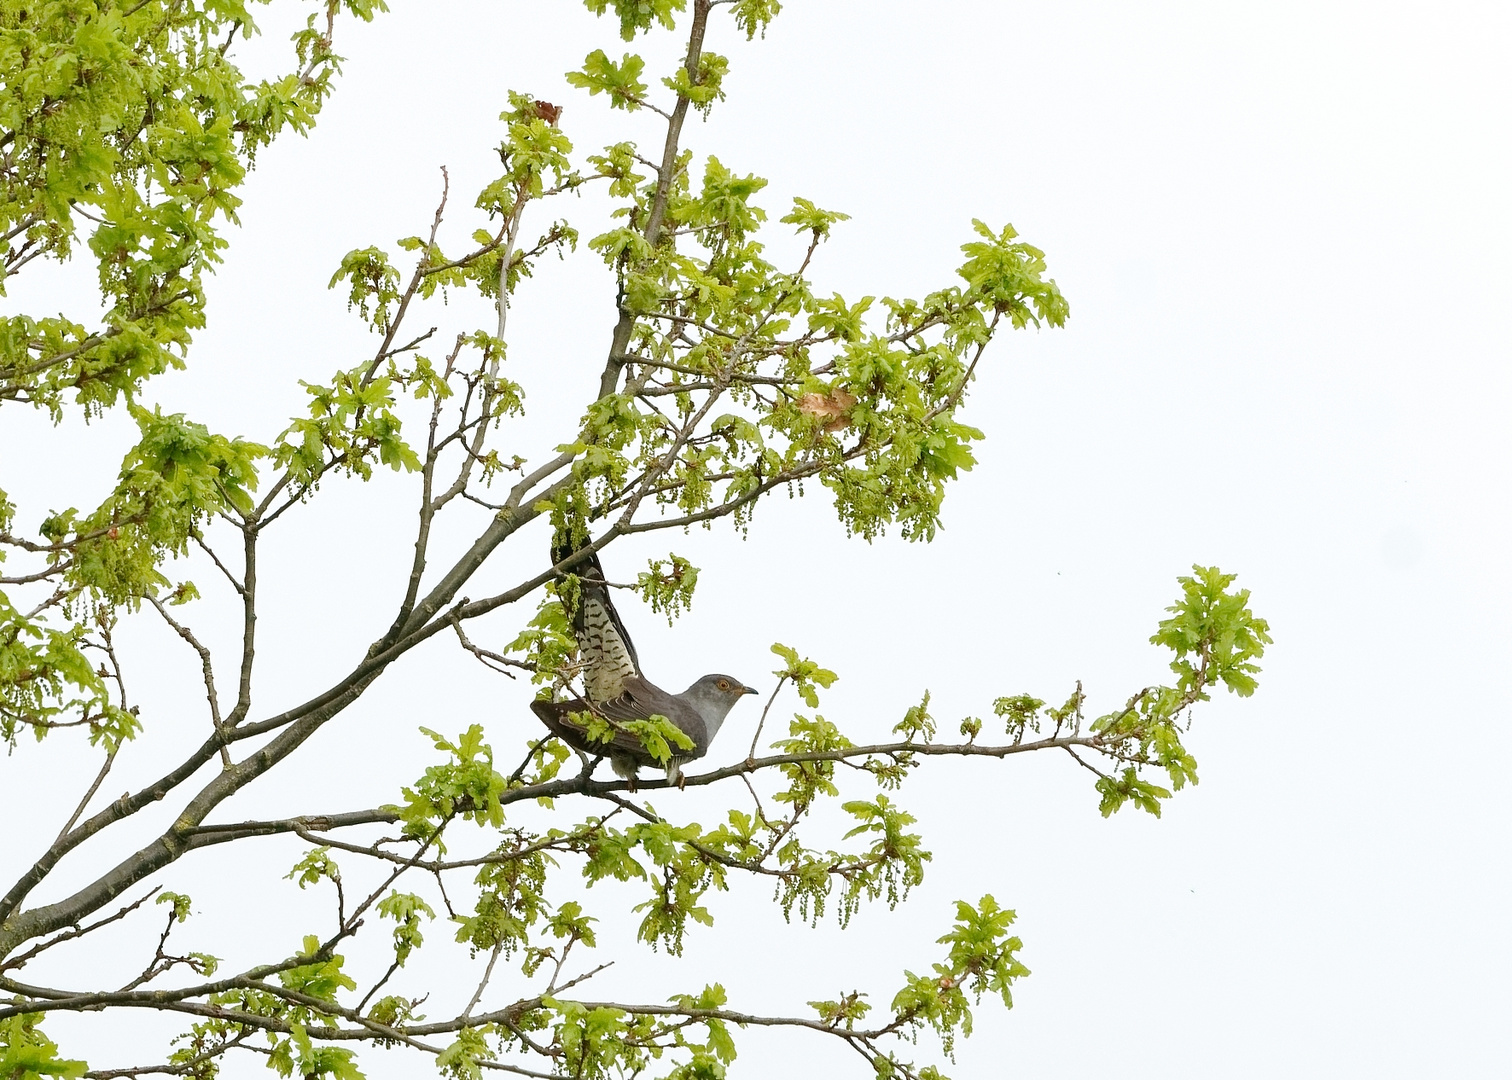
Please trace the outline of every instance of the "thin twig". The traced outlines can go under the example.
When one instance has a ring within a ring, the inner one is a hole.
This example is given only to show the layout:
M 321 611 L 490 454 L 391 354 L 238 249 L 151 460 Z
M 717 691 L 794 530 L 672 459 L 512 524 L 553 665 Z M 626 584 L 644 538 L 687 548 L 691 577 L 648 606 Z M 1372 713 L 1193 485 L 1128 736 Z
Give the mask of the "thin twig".
M 491 953 L 483 975 L 472 996 L 461 1014 L 465 1018 L 471 1016 L 473 1010 L 480 1000 L 491 978 L 497 960 L 502 950 L 506 939 L 502 939 L 495 945 Z
M 74 826 L 92 798 L 96 793 L 110 770 L 121 744 L 117 743 L 110 747 L 100 770 L 93 782 L 55 839 L 54 843 L 61 841 Z
M 763 710 L 751 743 L 747 759 L 749 761 L 754 760 L 758 743 L 768 714 L 782 687 L 787 680 L 787 676 L 783 674 L 774 688 Z
M 181 624 L 170 615 L 161 600 L 149 593 L 147 600 L 169 626 L 187 643 L 195 650 L 201 661 L 203 679 L 213 727 L 217 732 L 223 727 L 214 677 L 214 669 L 210 652 L 187 627 Z M 229 770 L 232 765 L 228 747 L 221 745 L 220 752 L 223 768 Z M 245 598 L 246 592 L 244 588 L 241 593 Z

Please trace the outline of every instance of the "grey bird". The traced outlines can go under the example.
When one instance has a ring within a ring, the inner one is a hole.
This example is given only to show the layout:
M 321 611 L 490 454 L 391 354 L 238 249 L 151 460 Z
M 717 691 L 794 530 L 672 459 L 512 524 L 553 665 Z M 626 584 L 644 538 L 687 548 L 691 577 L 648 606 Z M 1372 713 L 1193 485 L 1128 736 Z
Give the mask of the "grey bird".
M 608 756 L 615 773 L 629 781 L 633 791 L 640 767 L 658 764 L 635 733 L 613 727 L 608 742 L 589 739 L 583 724 L 571 715 L 591 713 L 613 722 L 638 721 L 662 715 L 694 742 L 691 751 L 675 746 L 666 767 L 668 781 L 682 784 L 681 765 L 705 755 L 731 708 L 744 696 L 758 692 L 733 677 L 717 673 L 703 676 L 680 694 L 670 694 L 643 677 L 635 648 L 610 598 L 603 571 L 595 554 L 591 554 L 574 568 L 579 580 L 578 597 L 570 615 L 582 665 L 583 696 L 561 701 L 535 700 L 530 707 L 549 730 L 570 746 L 594 757 Z M 561 562 L 569 552 L 554 548 L 552 562 Z

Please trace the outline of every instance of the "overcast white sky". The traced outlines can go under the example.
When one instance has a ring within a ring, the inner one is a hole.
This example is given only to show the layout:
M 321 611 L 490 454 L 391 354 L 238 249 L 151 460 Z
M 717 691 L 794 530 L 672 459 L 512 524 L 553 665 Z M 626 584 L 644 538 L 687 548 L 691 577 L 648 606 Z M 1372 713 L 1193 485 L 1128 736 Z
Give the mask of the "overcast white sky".
M 693 934 L 684 961 L 621 962 L 604 991 L 650 999 L 717 977 L 740 1009 L 803 1012 L 802 999 L 866 988 L 884 1006 L 904 967 L 928 963 L 956 899 L 992 894 L 1018 911 L 1028 967 L 1011 1013 L 985 1005 L 951 1075 L 1037 1077 L 1504 1076 L 1508 1057 L 1509 650 L 1509 229 L 1512 9 L 1493 3 L 791 3 L 762 42 L 747 46 L 722 24 L 708 45 L 732 58 L 728 102 L 688 129 L 685 145 L 772 180 L 761 202 L 778 217 L 796 193 L 853 216 L 821 254 L 816 283 L 846 294 L 919 295 L 948 282 L 973 216 L 1016 225 L 1046 256 L 1073 309 L 1065 331 L 1009 335 L 994 345 L 967 417 L 988 432 L 979 467 L 948 496 L 945 532 L 933 546 L 847 541 L 820 493 L 762 512 L 745 543 L 724 530 L 615 546 L 610 573 L 628 574 L 673 543 L 703 568 L 695 611 L 672 629 L 635 603 L 625 610 L 650 676 L 671 687 L 718 669 L 767 687 L 771 641 L 789 641 L 842 674 L 823 712 L 859 735 L 886 730 L 927 687 L 945 725 L 1022 690 L 1057 699 L 1082 678 L 1097 712 L 1164 675 L 1164 658 L 1145 641 L 1194 560 L 1238 572 L 1276 636 L 1256 698 L 1200 709 L 1191 739 L 1203 784 L 1175 798 L 1164 818 L 1098 816 L 1089 776 L 1064 760 L 942 766 L 904 791 L 937 854 L 926 883 L 903 908 L 867 912 L 844 934 L 784 928 L 757 888 L 716 900 L 717 929 Z M 561 81 L 591 48 L 622 46 L 576 4 L 393 1 L 394 13 L 340 37 L 348 71 L 310 140 L 287 139 L 262 156 L 190 370 L 152 383 L 148 397 L 227 432 L 269 441 L 302 403 L 298 383 L 356 363 L 372 346 L 325 284 L 343 252 L 423 231 L 447 164 L 459 212 L 488 178 L 506 88 L 567 105 L 561 125 L 585 152 L 626 136 L 654 140 L 653 119 L 625 121 Z M 411 481 L 386 477 L 290 521 L 270 559 L 264 702 L 290 703 L 359 653 L 397 594 L 364 575 L 392 573 L 409 542 Z M 319 746 L 359 762 L 330 792 L 318 790 L 320 761 L 289 765 L 278 791 L 238 803 L 229 817 L 309 812 L 383 801 L 426 760 L 418 723 L 454 732 L 479 719 L 503 745 L 532 731 L 527 692 L 432 648 L 320 736 Z M 523 287 L 512 316 L 511 366 L 537 407 L 517 451 L 534 458 L 565 437 L 600 364 L 613 315 L 611 283 L 587 250 Z M 165 636 L 139 662 L 191 684 L 143 679 L 144 713 L 192 729 L 194 664 Z M 23 513 L 99 498 L 114 469 L 40 465 L 25 482 Z M 206 858 L 168 885 L 194 894 L 209 936 L 256 861 Z M 17 815 L 72 759 L 59 739 L 4 761 L 0 811 Z M 734 1075 L 757 1076 L 822 1046 L 752 1034 Z M 74 432 L 79 450 L 116 463 L 131 434 L 112 421 Z M 743 756 L 757 710 L 743 705 L 711 756 Z M 0 449 L 9 462 L 42 421 L 7 408 Z M 296 941 L 299 896 L 283 885 L 289 908 L 248 915 Z M 544 552 L 506 552 L 487 580 L 509 582 Z M 66 279 L 39 275 L 5 302 L 23 310 Z M 859 1059 L 822 1056 L 802 1072 L 863 1075 Z M 562 211 L 593 236 L 601 204 L 587 199 Z M 295 849 L 268 845 L 267 868 L 281 873 Z M 475 223 L 459 213 L 445 232 L 459 245 Z M 64 1045 L 104 1064 L 106 1046 Z M 123 757 L 122 778 L 154 772 Z M 227 1077 L 264 1075 L 244 1060 Z

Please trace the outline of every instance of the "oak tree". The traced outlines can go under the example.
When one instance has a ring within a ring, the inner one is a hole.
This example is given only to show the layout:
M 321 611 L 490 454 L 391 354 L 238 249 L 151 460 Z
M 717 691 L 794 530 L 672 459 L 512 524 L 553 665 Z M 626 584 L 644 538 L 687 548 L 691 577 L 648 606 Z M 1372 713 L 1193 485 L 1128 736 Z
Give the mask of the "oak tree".
M 154 403 L 153 377 L 190 362 L 207 316 L 205 281 L 223 255 L 249 168 L 282 136 L 311 132 L 341 64 L 333 46 L 347 20 L 380 17 L 383 0 L 324 0 L 297 36 L 286 75 L 253 82 L 238 67 L 238 46 L 255 31 L 253 0 L 0 0 L 0 289 L 46 262 L 92 261 L 98 281 L 60 314 L 7 311 L 0 322 L 0 415 L 38 409 L 57 421 L 124 410 L 140 430 L 106 499 L 60 511 L 0 502 L 0 734 L 11 752 L 1 769 L 24 770 L 35 739 L 78 739 L 78 773 L 51 779 L 59 799 L 8 832 L 0 904 L 0 1078 L 216 1074 L 230 1060 L 262 1061 L 284 1076 L 355 1078 L 380 1053 L 427 1059 L 446 1077 L 720 1077 L 736 1059 L 740 1029 L 759 1024 L 853 1047 L 860 1076 L 933 1078 L 984 998 L 1008 1005 L 1022 966 L 1012 913 L 991 895 L 963 899 L 937 942 L 920 941 L 894 984 L 851 993 L 824 983 L 797 990 L 789 1013 L 755 1014 L 711 984 L 662 1000 L 599 1000 L 596 883 L 629 883 L 642 945 L 680 954 L 691 924 L 716 925 L 707 901 L 724 889 L 768 897 L 792 920 L 847 922 L 864 904 L 898 905 L 921 880 L 930 856 L 902 801 L 911 776 L 941 757 L 979 758 L 983 777 L 1022 754 L 1051 753 L 1089 771 L 1102 815 L 1131 806 L 1152 813 L 1197 775 L 1183 738 L 1193 709 L 1217 687 L 1249 696 L 1268 632 L 1229 573 L 1195 567 L 1151 639 L 1173 653 L 1169 683 L 1139 688 L 1111 712 L 1087 714 L 1080 685 L 1050 702 L 1021 692 L 982 703 L 983 717 L 941 724 L 923 701 L 905 704 L 887 741 L 860 745 L 817 709 L 835 674 L 783 644 L 774 645 L 777 681 L 751 745 L 722 745 L 686 770 L 685 786 L 718 792 L 722 812 L 694 820 L 660 778 L 632 788 L 536 725 L 521 693 L 500 721 L 426 733 L 431 756 L 401 791 L 372 790 L 365 806 L 291 805 L 282 816 L 247 821 L 234 806 L 381 682 L 415 678 L 412 651 L 438 637 L 546 696 L 569 692 L 581 666 L 563 603 L 579 563 L 634 533 L 663 532 L 685 546 L 622 585 L 671 619 L 694 597 L 699 526 L 750 531 L 758 553 L 763 499 L 815 484 L 848 535 L 934 538 L 947 485 L 972 467 L 980 431 L 960 419 L 976 373 L 1005 331 L 1063 325 L 1069 310 L 1039 251 L 1005 224 L 975 223 L 955 276 L 921 297 L 840 296 L 815 282 L 845 214 L 798 196 L 770 217 L 763 178 L 688 147 L 688 119 L 717 111 L 734 50 L 758 46 L 778 0 L 585 0 L 629 45 L 605 41 L 549 92 L 622 113 L 624 140 L 581 153 L 557 103 L 522 91 L 503 102 L 497 176 L 468 202 L 445 186 L 417 234 L 340 255 L 330 279 L 371 332 L 372 348 L 307 374 L 307 409 L 281 430 L 221 433 Z M 414 503 L 394 525 L 414 534 L 409 571 L 386 584 L 393 616 L 306 700 L 291 704 L 258 670 L 259 553 L 282 525 L 336 488 L 359 489 L 380 469 L 407 476 Z M 579 420 L 527 454 L 512 433 L 532 390 L 511 377 L 508 316 L 556 256 L 598 260 L 616 285 L 611 334 L 596 356 L 561 363 L 584 390 Z M 253 891 L 325 890 L 330 912 L 299 941 L 251 941 L 260 961 L 229 966 L 192 934 L 194 853 L 276 837 L 300 846 L 287 880 L 247 881 Z M 105 778 L 157 718 L 135 707 L 122 637 L 144 619 L 172 629 L 207 713 L 190 752 L 150 764 L 157 779 L 108 801 Z M 57 1045 L 55 1014 L 143 1013 L 171 1022 L 159 1058 L 125 1059 L 97 1039 Z M 505 545 L 524 545 L 536 569 L 507 588 L 479 593 L 480 573 Z M 156 921 L 156 948 L 125 967 L 99 944 L 129 921 Z M 216 605 L 238 612 L 239 652 L 217 656 L 193 628 Z M 678 34 L 682 61 L 659 73 L 629 47 L 652 34 Z M 596 186 L 613 202 L 609 219 L 572 224 L 565 198 Z M 412 981 L 405 967 L 419 950 L 452 952 L 444 985 Z M 655 758 L 674 753 L 681 733 L 654 720 L 635 731 Z M 58 980 L 56 960 L 80 952 L 100 958 L 90 982 Z M 771 261 L 762 237 L 774 229 L 802 239 L 796 261 Z M 443 300 L 471 293 L 490 305 L 483 325 Z M 116 839 L 149 818 L 162 824 L 140 847 Z M 443 226 L 462 220 L 471 239 L 442 246 Z

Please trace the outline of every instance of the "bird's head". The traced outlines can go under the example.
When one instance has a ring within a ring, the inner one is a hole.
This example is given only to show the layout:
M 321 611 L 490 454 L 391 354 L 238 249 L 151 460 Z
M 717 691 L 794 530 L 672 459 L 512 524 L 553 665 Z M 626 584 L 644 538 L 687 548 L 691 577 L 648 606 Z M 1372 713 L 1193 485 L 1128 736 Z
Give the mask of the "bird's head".
M 682 696 L 695 706 L 712 729 L 716 729 L 729 711 L 744 695 L 758 693 L 755 689 L 730 676 L 721 674 L 709 674 L 694 682 Z

